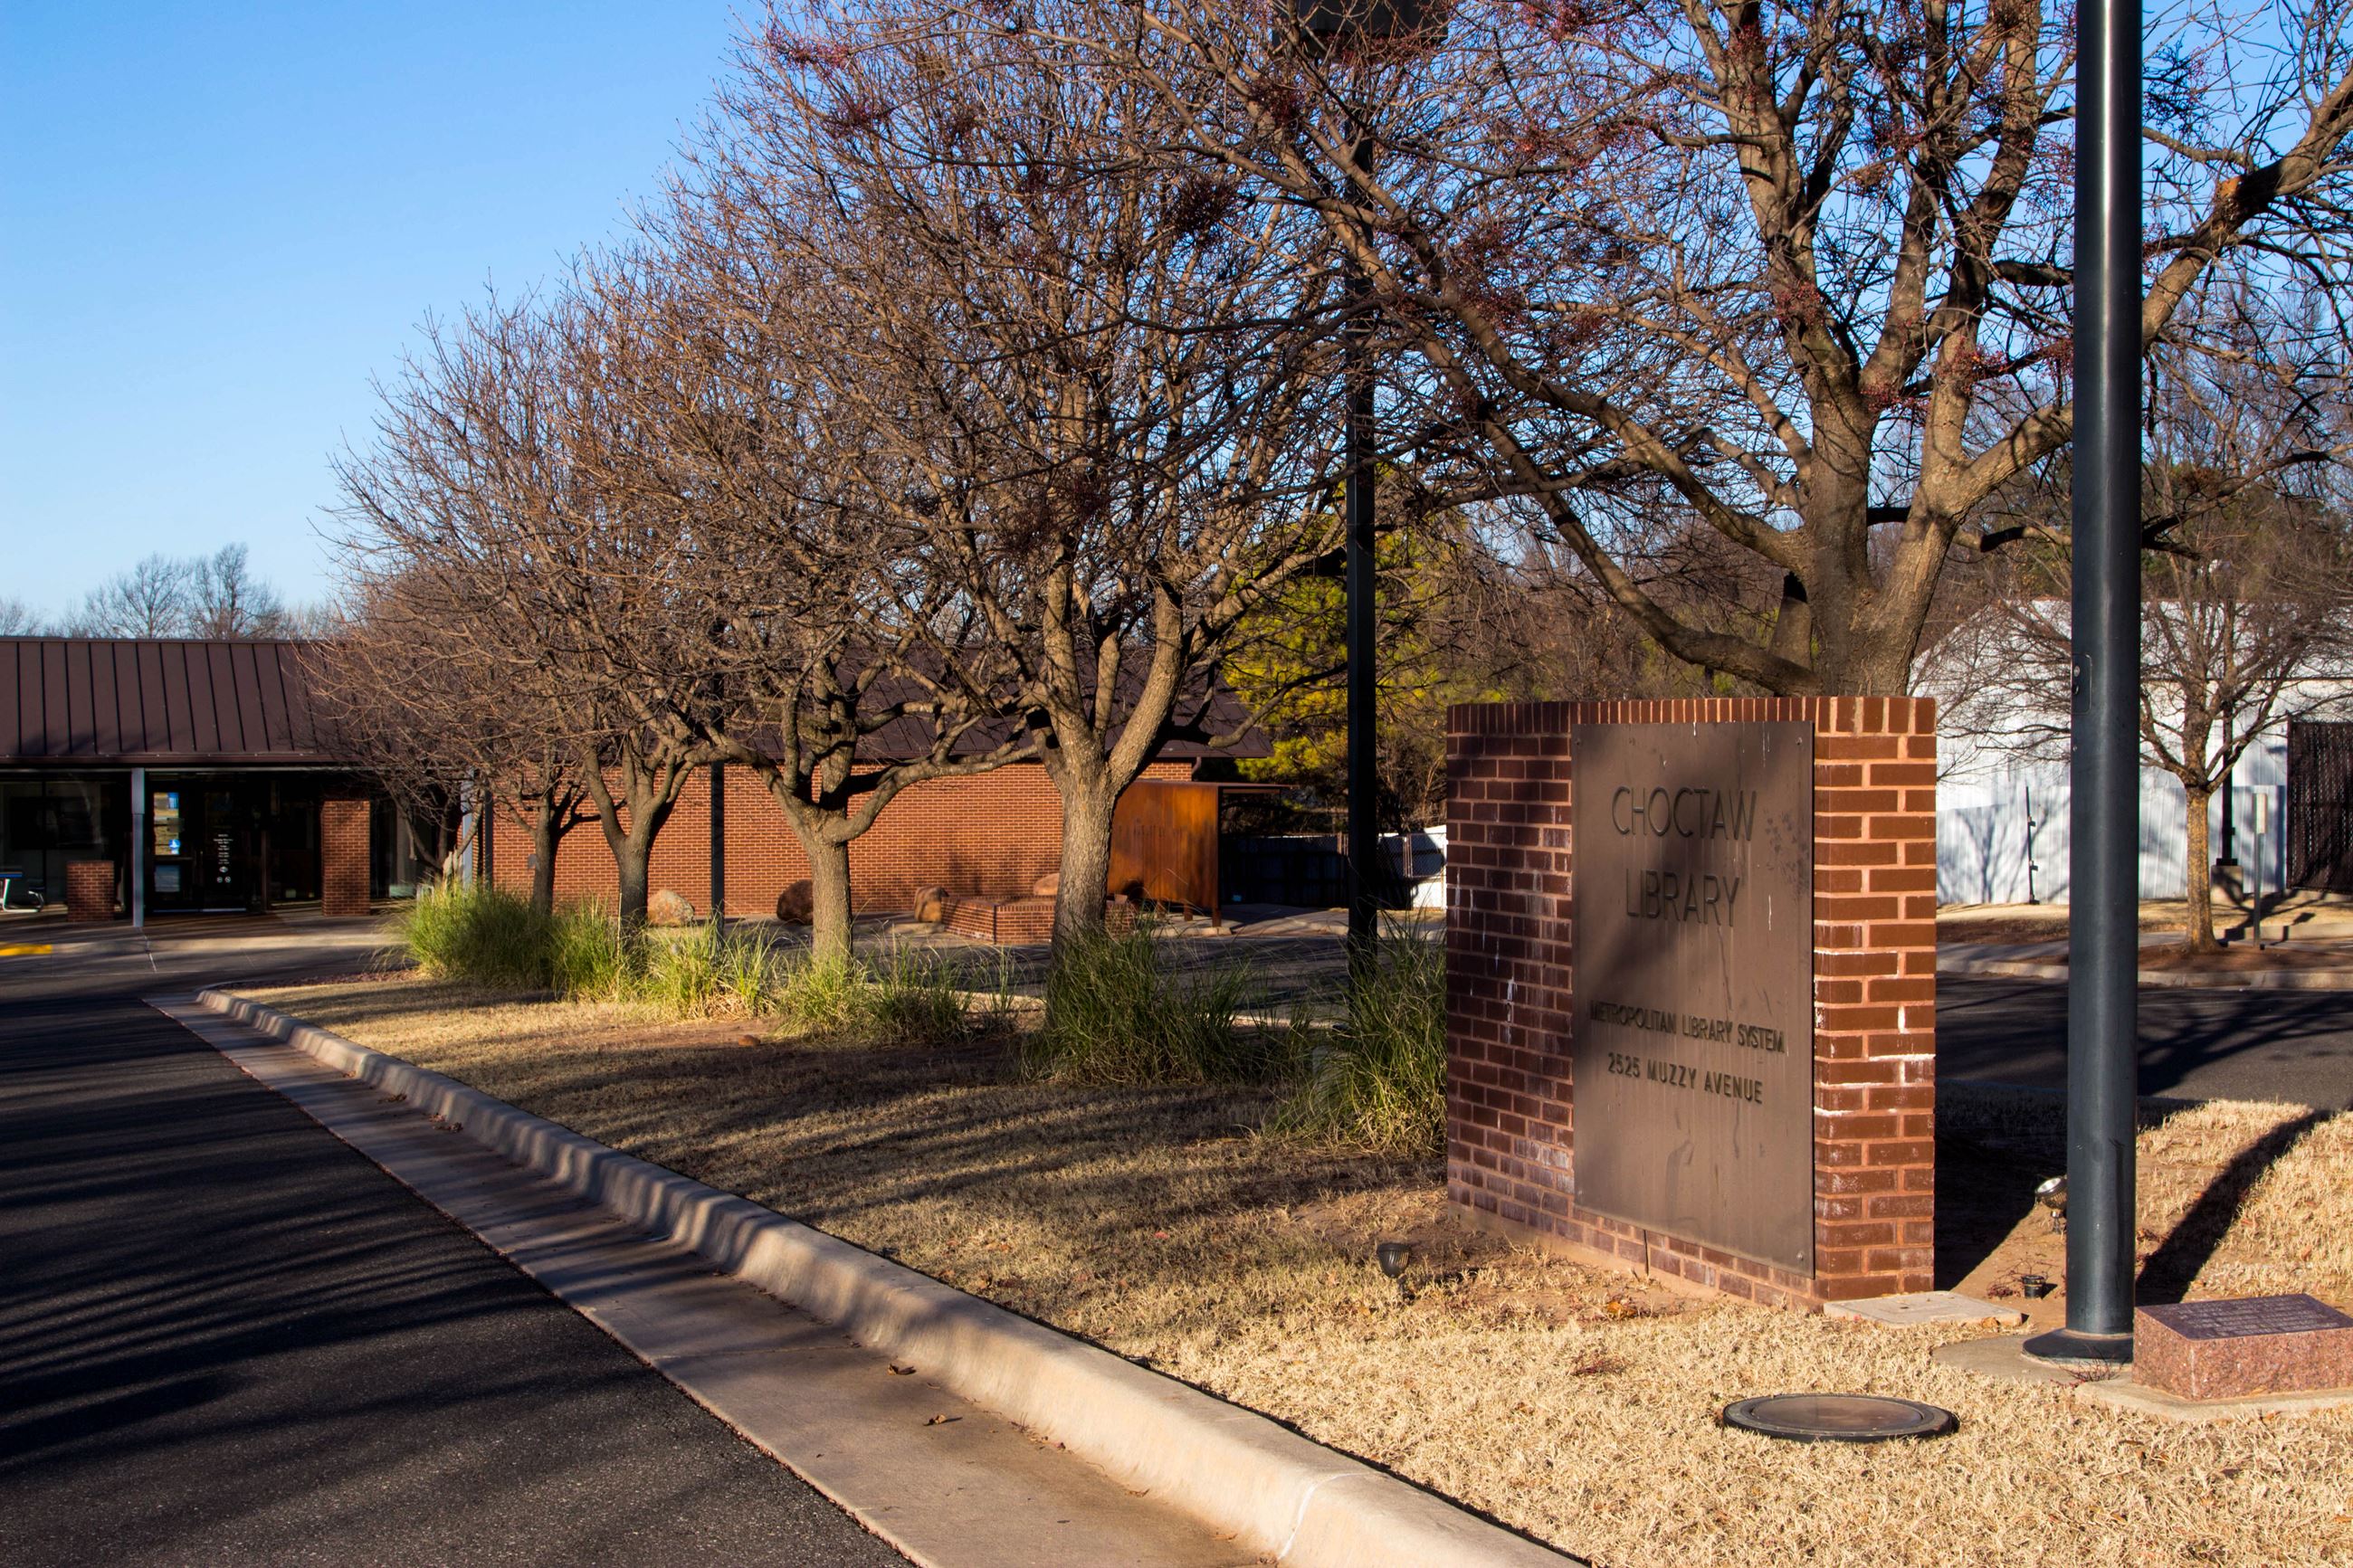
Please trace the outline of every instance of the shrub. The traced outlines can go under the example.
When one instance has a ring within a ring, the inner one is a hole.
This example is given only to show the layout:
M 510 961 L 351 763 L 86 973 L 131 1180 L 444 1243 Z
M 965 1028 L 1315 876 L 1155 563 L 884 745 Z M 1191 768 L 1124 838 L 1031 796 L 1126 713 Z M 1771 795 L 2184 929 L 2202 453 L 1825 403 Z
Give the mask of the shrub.
M 1047 980 L 1045 1024 L 1023 1043 L 1024 1068 L 1034 1075 L 1096 1084 L 1196 1083 L 1268 1077 L 1272 1064 L 1267 1037 L 1239 1026 L 1236 1016 L 1252 986 L 1248 965 L 1231 963 L 1176 975 L 1166 972 L 1156 939 L 1146 923 L 1124 936 L 1102 935 L 1069 944 L 1057 954 Z
M 1347 1011 L 1326 1038 L 1311 1046 L 1307 1079 L 1276 1114 L 1276 1130 L 1386 1153 L 1430 1154 L 1444 1147 L 1445 961 L 1442 943 L 1393 928 L 1382 933 L 1370 971 L 1352 987 Z
M 395 934 L 417 964 L 427 974 L 499 987 L 536 989 L 549 985 L 549 919 L 533 909 L 526 898 L 486 885 L 447 884 L 424 889 L 396 914 Z

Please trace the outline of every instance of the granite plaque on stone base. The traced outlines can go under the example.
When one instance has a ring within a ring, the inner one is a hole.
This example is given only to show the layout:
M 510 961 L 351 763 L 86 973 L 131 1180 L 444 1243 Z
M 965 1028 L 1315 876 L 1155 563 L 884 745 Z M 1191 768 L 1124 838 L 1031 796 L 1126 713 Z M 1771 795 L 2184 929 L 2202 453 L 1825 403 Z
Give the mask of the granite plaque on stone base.
M 2189 1398 L 2208 1399 L 2353 1387 L 2353 1318 L 2307 1295 L 2297 1294 L 2147 1306 L 2137 1310 L 2134 1375 L 2141 1384 Z

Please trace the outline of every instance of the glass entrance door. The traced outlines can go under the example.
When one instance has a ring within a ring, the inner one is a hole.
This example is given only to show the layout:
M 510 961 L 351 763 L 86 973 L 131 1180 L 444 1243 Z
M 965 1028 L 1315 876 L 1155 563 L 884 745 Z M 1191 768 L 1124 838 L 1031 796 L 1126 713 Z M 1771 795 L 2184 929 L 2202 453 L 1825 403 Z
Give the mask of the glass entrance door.
M 258 831 L 254 795 L 266 799 L 267 780 L 185 778 L 163 780 L 150 794 L 150 900 L 157 910 L 189 911 L 242 910 L 259 907 Z
M 315 774 L 181 775 L 153 778 L 149 799 L 149 900 L 152 908 L 169 911 L 256 910 L 284 902 L 319 898 L 318 803 L 322 785 Z
M 188 837 L 188 814 L 183 791 L 175 789 L 154 789 L 149 802 L 149 896 L 157 908 L 185 908 L 194 904 L 195 889 L 190 873 L 191 846 Z
M 240 797 L 244 791 L 224 785 L 205 790 L 197 866 L 201 908 L 216 910 L 240 910 L 259 902 L 254 894 L 251 813 Z

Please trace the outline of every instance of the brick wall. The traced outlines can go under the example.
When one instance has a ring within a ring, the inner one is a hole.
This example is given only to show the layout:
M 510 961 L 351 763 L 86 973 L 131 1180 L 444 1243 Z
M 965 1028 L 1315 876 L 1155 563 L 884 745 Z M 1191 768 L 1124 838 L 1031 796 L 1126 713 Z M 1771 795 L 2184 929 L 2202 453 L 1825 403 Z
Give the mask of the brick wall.
M 69 922 L 108 921 L 114 917 L 117 867 L 112 860 L 75 860 L 66 863 L 66 908 Z
M 331 797 L 321 801 L 320 815 L 322 912 L 328 917 L 364 916 L 369 912 L 371 802 L 365 798 Z
M 1924 699 L 1838 698 L 1470 705 L 1450 710 L 1448 1197 L 1477 1217 L 1529 1237 L 1746 1298 L 1797 1307 L 1934 1287 L 1935 747 L 1933 703 Z M 1799 721 L 1814 725 L 1814 1275 L 1806 1277 L 1594 1214 L 1576 1205 L 1572 1052 L 1572 724 Z
M 950 898 L 944 911 L 942 924 L 946 931 L 978 941 L 1003 945 L 1032 944 L 1049 941 L 1052 934 L 1056 899 L 1035 896 L 1002 900 L 981 898 Z M 1105 929 L 1114 935 L 1124 934 L 1135 929 L 1138 907 L 1123 897 L 1106 900 Z
M 921 783 L 900 794 L 849 848 L 853 905 L 861 913 L 900 912 L 912 908 L 916 889 L 938 885 L 953 894 L 999 899 L 1027 895 L 1039 877 L 1056 868 L 1060 844 L 1061 804 L 1041 764 L 1012 763 L 987 773 Z M 773 915 L 779 893 L 809 874 L 800 846 L 762 781 L 747 767 L 723 768 L 726 913 L 734 916 Z M 710 772 L 704 769 L 690 781 L 654 845 L 649 888 L 674 889 L 692 902 L 699 917 L 710 911 Z M 615 896 L 615 869 L 601 831 L 593 818 L 565 837 L 556 859 L 557 899 L 611 900 Z M 529 835 L 503 816 L 495 826 L 491 861 L 498 885 L 526 891 L 531 882 Z M 1189 762 L 1152 763 L 1145 777 L 1183 779 L 1192 775 Z

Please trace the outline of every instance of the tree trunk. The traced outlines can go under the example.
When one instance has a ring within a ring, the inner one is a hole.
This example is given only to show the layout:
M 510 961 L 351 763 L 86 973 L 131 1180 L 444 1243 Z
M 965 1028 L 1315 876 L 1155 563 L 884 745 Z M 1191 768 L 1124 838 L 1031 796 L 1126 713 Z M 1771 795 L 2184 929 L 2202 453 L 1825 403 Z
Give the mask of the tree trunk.
M 848 963 L 852 952 L 852 907 L 849 845 L 822 838 L 803 843 L 810 868 L 811 905 L 810 927 L 812 961 L 819 963 Z
M 1110 868 L 1112 828 L 1117 793 L 1082 784 L 1066 794 L 1052 940 L 1058 953 L 1069 944 L 1102 935 L 1104 930 L 1104 908 Z
M 625 935 L 642 931 L 648 922 L 648 907 L 649 892 L 649 863 L 653 835 L 630 833 L 616 840 L 613 846 L 618 885 L 618 921 Z
M 555 858 L 562 837 L 557 827 L 554 811 L 543 800 L 532 823 L 532 873 L 531 905 L 535 911 L 543 916 L 553 913 L 555 886 Z
M 2190 951 L 2208 952 L 2219 949 L 2212 929 L 2212 876 L 2208 811 L 2212 793 L 2209 788 L 2186 786 L 2187 810 L 2187 859 L 2185 879 L 2188 908 L 2182 940 Z

